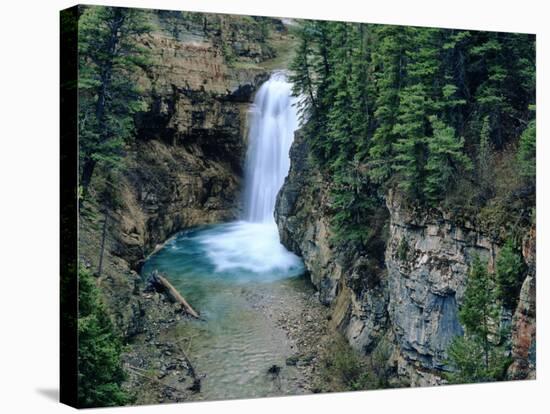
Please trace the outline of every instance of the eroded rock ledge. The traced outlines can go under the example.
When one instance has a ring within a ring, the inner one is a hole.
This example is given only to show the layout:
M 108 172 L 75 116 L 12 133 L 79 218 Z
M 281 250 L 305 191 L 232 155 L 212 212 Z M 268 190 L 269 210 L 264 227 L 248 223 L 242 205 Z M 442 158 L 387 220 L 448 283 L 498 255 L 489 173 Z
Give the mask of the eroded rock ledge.
M 186 400 L 193 391 L 197 377 L 183 353 L 173 349 L 173 339 L 166 333 L 186 317 L 158 293 L 144 291 L 145 283 L 138 274 L 143 260 L 171 236 L 186 227 L 230 220 L 238 217 L 241 209 L 240 192 L 243 166 L 246 150 L 246 117 L 254 92 L 269 76 L 269 71 L 258 64 L 273 57 L 275 53 L 257 26 L 238 16 L 206 15 L 200 24 L 191 24 L 175 37 L 160 16 L 153 13 L 150 17 L 155 30 L 141 40 L 150 51 L 153 63 L 147 71 L 135 75 L 148 108 L 135 118 L 137 140 L 127 150 L 121 163 L 124 167 L 113 184 L 111 172 L 98 168 L 90 186 L 91 201 L 84 202 L 79 224 L 79 255 L 82 263 L 94 272 L 98 266 L 104 219 L 108 215 L 102 273 L 98 280 L 103 299 L 117 329 L 129 346 L 125 356 L 129 377 L 127 386 L 130 391 L 140 389 L 138 403 L 151 403 Z M 240 66 L 230 64 L 223 48 L 225 38 L 233 40 Z M 109 187 L 113 189 L 109 203 L 102 203 L 102 191 Z M 140 370 L 159 373 L 153 382 L 145 380 Z
M 442 373 L 450 368 L 445 365 L 447 347 L 453 337 L 463 333 L 458 317 L 458 308 L 464 294 L 468 269 L 475 255 L 489 262 L 491 269 L 501 246 L 501 241 L 491 238 L 473 223 L 455 220 L 444 212 L 436 210 L 426 211 L 407 206 L 399 196 L 393 193 L 387 194 L 386 203 L 389 215 L 389 236 L 386 242 L 385 270 L 382 276 L 375 275 L 365 263 L 368 259 L 368 253 L 346 251 L 332 241 L 329 222 L 330 214 L 329 197 L 330 177 L 323 177 L 310 159 L 309 149 L 302 134 L 298 132 L 291 151 L 291 170 L 279 195 L 276 210 L 276 218 L 283 244 L 303 257 L 310 279 L 319 291 L 320 301 L 332 307 L 333 324 L 342 331 L 352 346 L 368 354 L 381 339 L 391 342 L 394 350 L 390 360 L 397 378 L 414 386 L 434 385 L 442 383 Z M 509 377 L 516 379 L 534 377 L 535 304 L 535 228 L 524 237 L 523 256 L 529 269 L 522 288 L 519 303 L 514 314 L 505 316 L 503 323 L 511 324 L 514 361 L 509 370 Z

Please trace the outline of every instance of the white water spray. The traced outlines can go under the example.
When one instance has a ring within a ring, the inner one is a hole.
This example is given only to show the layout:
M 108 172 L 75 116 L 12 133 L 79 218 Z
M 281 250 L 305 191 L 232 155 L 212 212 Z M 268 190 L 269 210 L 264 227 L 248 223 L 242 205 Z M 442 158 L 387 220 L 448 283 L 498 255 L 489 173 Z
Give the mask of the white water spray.
M 274 272 L 300 272 L 304 268 L 301 260 L 282 246 L 274 218 L 274 212 L 277 195 L 283 184 L 290 167 L 289 152 L 298 123 L 295 105 L 296 100 L 291 93 L 292 86 L 283 73 L 275 73 L 258 89 L 251 112 L 245 173 L 245 192 L 243 220 L 225 225 L 223 232 L 217 231 L 207 232 L 201 236 L 201 242 L 206 248 L 207 254 L 215 265 L 217 271 L 224 271 L 241 269 L 259 273 Z
M 257 93 L 252 110 L 249 134 L 249 148 L 247 154 L 245 184 L 245 220 L 253 222 L 273 222 L 276 197 L 283 184 L 290 167 L 289 152 L 297 125 L 297 113 L 294 105 L 295 101 L 291 94 L 291 86 L 283 73 L 274 73 L 268 81 L 263 84 Z

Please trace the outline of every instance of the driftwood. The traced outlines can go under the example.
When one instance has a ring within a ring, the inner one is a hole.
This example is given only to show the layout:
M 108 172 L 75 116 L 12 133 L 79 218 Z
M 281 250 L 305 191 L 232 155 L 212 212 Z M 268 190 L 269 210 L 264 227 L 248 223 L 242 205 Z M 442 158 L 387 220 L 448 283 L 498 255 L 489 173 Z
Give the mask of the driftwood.
M 149 284 L 158 290 L 160 290 L 166 294 L 170 300 L 182 306 L 186 313 L 190 315 L 195 318 L 200 319 L 200 315 L 195 311 L 185 299 L 174 287 L 167 279 L 162 276 L 156 270 L 151 273 L 149 277 Z

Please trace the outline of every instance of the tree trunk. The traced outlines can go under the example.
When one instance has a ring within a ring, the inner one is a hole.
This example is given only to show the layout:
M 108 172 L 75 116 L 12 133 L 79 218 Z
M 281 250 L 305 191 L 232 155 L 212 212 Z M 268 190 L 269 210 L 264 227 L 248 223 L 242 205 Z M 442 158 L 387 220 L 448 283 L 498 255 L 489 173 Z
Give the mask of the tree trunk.
M 149 283 L 152 283 L 154 286 L 163 290 L 170 300 L 181 305 L 185 312 L 195 318 L 200 319 L 199 314 L 194 310 L 180 293 L 170 283 L 167 279 L 162 276 L 155 270 L 150 276 Z

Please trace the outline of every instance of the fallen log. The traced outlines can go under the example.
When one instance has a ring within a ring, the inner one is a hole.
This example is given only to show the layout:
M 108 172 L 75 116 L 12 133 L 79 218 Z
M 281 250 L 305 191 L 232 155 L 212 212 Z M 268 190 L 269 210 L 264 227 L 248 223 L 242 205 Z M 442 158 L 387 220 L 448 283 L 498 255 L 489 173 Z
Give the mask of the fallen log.
M 164 292 L 172 302 L 179 304 L 184 310 L 188 314 L 195 318 L 200 319 L 200 315 L 195 311 L 185 299 L 167 279 L 162 276 L 156 270 L 151 273 L 149 277 L 149 284 L 153 285 L 156 289 Z

